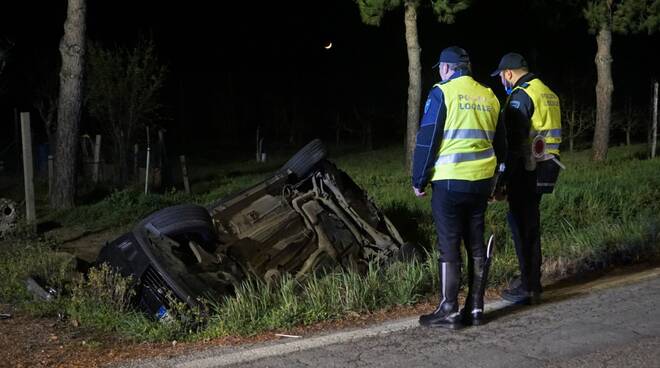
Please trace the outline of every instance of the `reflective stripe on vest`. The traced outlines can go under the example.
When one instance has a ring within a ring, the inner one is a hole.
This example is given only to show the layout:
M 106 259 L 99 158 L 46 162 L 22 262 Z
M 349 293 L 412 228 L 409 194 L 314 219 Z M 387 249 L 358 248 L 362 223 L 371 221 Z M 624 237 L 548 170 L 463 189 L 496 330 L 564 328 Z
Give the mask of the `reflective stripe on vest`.
M 538 79 L 534 79 L 514 89 L 522 89 L 531 99 L 534 107 L 534 111 L 531 118 L 531 127 L 529 136 L 530 142 L 538 135 L 545 137 L 547 152 L 552 154 L 559 155 L 559 146 L 561 142 L 561 114 L 558 96 L 548 88 L 543 82 Z
M 453 129 L 451 130 L 445 130 L 444 132 L 443 139 L 471 139 L 469 138 L 478 139 L 486 139 L 492 141 L 494 136 L 495 131 L 488 131 L 476 129 Z
M 492 148 L 484 151 L 478 152 L 470 152 L 442 155 L 436 160 L 436 165 L 451 163 L 465 162 L 486 159 L 494 156 L 494 151 Z
M 499 102 L 493 92 L 488 88 L 481 85 L 469 76 L 462 76 L 434 85 L 442 90 L 444 97 L 444 102 L 447 112 L 444 124 L 443 138 L 440 146 L 431 180 L 455 179 L 475 181 L 489 178 L 493 176 L 496 164 L 496 160 L 492 144 L 495 132 L 500 107 Z

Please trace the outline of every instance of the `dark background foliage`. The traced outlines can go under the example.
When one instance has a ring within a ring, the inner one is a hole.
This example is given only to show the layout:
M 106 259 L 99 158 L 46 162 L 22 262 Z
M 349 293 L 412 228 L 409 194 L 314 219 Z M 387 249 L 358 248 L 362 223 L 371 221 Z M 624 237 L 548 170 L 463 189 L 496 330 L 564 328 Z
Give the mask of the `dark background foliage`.
M 402 9 L 387 13 L 379 28 L 361 23 L 357 7 L 352 1 L 224 2 L 217 5 L 202 1 L 178 2 L 112 0 L 88 3 L 88 38 L 102 45 L 131 47 L 142 35 L 154 39 L 159 58 L 169 70 L 163 93 L 164 118 L 153 123 L 166 128 L 172 152 L 198 153 L 217 159 L 227 156 L 229 152 L 246 153 L 252 151 L 256 128 L 266 135 L 266 148 L 299 146 L 316 136 L 334 142 L 337 130 L 341 131 L 343 143 L 360 143 L 364 123 L 371 123 L 375 145 L 402 142 L 405 126 L 406 90 L 408 81 Z M 531 66 L 560 95 L 575 96 L 585 105 L 595 104 L 595 69 L 593 61 L 596 44 L 580 11 L 568 2 L 506 0 L 502 1 L 475 1 L 472 7 L 458 14 L 454 25 L 438 24 L 431 10 L 422 7 L 418 21 L 423 71 L 423 95 L 439 79 L 432 66 L 442 48 L 456 44 L 470 51 L 475 77 L 502 95 L 498 79 L 489 77 L 504 52 L 517 51 L 526 56 Z M 0 83 L 0 145 L 5 148 L 14 138 L 14 109 L 33 111 L 36 92 L 57 73 L 59 60 L 58 46 L 65 14 L 65 1 L 24 0 L 19 2 L 7 2 L 0 6 L 0 37 L 13 43 Z M 636 35 L 615 35 L 613 40 L 614 110 L 622 109 L 626 99 L 631 97 L 634 108 L 648 114 L 651 95 L 651 82 L 658 77 L 659 59 L 652 47 L 658 45 L 658 36 Z M 93 117 L 85 113 L 82 133 L 96 134 L 102 131 Z M 42 124 L 34 124 L 37 143 L 48 141 Z M 613 144 L 626 140 L 623 133 L 614 130 Z M 323 48 L 328 41 L 334 43 L 330 51 Z M 635 137 L 644 139 L 646 132 L 639 132 Z

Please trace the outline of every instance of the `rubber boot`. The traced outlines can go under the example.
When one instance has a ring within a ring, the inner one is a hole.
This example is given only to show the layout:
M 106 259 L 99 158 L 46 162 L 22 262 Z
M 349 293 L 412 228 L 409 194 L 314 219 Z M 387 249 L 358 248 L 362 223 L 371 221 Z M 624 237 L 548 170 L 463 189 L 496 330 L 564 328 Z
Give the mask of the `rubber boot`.
M 461 328 L 462 326 L 458 305 L 458 294 L 460 282 L 460 262 L 439 262 L 440 284 L 440 302 L 437 308 L 430 314 L 420 316 L 419 321 L 420 325 L 430 327 L 441 327 L 455 329 Z
M 475 257 L 470 259 L 468 272 L 468 282 L 469 288 L 464 307 L 461 311 L 461 319 L 463 324 L 470 325 L 480 325 L 485 323 L 484 316 L 484 299 L 485 287 L 487 283 L 487 275 L 488 271 L 485 262 L 485 258 L 481 257 Z

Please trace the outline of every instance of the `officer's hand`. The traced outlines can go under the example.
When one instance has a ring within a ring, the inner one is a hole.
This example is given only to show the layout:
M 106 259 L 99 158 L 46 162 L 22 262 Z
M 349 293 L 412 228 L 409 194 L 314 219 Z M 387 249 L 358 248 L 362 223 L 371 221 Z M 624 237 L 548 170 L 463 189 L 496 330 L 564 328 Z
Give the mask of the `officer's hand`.
M 492 195 L 489 199 L 490 202 L 502 201 L 506 199 L 506 187 L 504 186 L 498 186 L 494 191 Z
M 426 192 L 417 188 L 413 186 L 413 189 L 416 197 L 424 197 L 426 194 Z

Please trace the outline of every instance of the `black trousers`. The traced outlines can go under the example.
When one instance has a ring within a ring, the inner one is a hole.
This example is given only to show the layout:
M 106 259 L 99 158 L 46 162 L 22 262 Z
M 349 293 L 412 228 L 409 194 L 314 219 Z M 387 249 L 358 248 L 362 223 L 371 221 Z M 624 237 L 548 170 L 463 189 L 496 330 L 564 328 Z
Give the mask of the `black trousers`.
M 540 203 L 542 194 L 536 193 L 536 172 L 530 172 L 521 169 L 512 176 L 508 186 L 507 193 L 509 205 L 509 211 L 507 218 L 511 231 L 520 269 L 522 287 L 527 291 L 541 291 L 541 268 L 542 260 L 540 230 Z
M 484 233 L 485 212 L 487 205 L 487 195 L 479 193 L 466 193 L 448 190 L 441 185 L 432 182 L 432 210 L 438 238 L 438 247 L 441 262 L 460 262 L 460 243 L 463 242 L 470 257 L 485 257 Z

